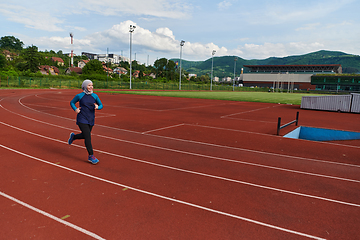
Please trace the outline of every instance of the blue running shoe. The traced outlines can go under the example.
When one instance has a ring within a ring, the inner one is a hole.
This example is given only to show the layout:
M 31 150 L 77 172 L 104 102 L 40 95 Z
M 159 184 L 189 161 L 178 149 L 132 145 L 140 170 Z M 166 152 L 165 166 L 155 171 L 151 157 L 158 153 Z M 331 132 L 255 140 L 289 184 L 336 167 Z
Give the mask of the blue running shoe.
M 89 155 L 88 160 L 90 162 L 93 164 L 96 164 L 100 161 L 93 155 Z
M 75 133 L 74 135 L 74 133 L 70 133 L 70 136 L 68 140 L 68 144 L 71 145 L 74 140 Z

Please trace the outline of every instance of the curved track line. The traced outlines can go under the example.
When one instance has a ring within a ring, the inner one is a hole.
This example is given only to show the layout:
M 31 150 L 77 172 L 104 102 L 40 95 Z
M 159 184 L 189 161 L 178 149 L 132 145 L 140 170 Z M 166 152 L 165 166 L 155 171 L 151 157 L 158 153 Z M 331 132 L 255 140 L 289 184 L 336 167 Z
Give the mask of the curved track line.
M 360 204 L 356 204 L 337 200 L 310 195 L 291 191 L 287 190 L 270 187 L 252 183 L 237 180 L 208 174 L 199 172 L 192 171 L 184 169 L 173 167 L 167 165 L 159 164 L 138 159 L 121 155 L 100 150 L 94 149 L 94 151 L 108 155 L 125 159 L 155 166 L 173 170 L 188 173 L 205 177 L 227 181 L 236 183 L 250 186 L 255 187 L 287 194 L 310 198 L 334 203 L 339 204 L 355 207 L 360 207 Z M 67 142 L 52 138 L 25 130 L 2 122 L 0 120 L 0 123 L 7 126 L 33 135 L 64 144 L 68 144 Z M 85 149 L 86 147 L 75 144 L 71 145 L 74 146 Z
M 250 110 L 242 112 L 235 113 L 227 115 L 222 116 L 219 118 L 226 118 L 230 116 L 238 115 L 246 113 L 258 111 L 271 108 L 278 107 L 282 105 L 277 104 L 279 105 L 272 106 L 261 108 Z
M 242 164 L 250 165 L 258 167 L 267 168 L 276 170 L 290 172 L 300 174 L 309 175 L 318 177 L 322 177 L 332 179 L 360 183 L 360 181 L 358 180 L 344 178 L 319 174 L 300 171 L 289 169 L 270 166 L 259 164 L 223 158 L 206 155 L 194 153 L 182 151 L 174 149 L 160 147 L 152 145 L 145 144 L 124 140 L 105 136 L 96 134 L 93 134 L 96 136 L 129 143 L 149 147 L 170 151 L 183 153 L 185 154 L 203 157 L 214 159 Z M 0 103 L 0 107 L 1 107 L 10 112 L 23 117 L 30 120 L 35 121 L 52 126 L 69 130 L 74 131 L 74 129 L 68 128 L 34 119 L 11 111 L 4 108 Z M 360 167 L 360 166 L 356 165 L 347 164 L 334 163 L 336 164 L 340 164 L 340 165 Z M 335 162 L 331 162 L 316 160 L 318 162 L 329 163 L 333 163 Z M 258 151 L 252 150 L 248 150 L 246 151 L 258 153 Z M 144 133 L 144 134 L 152 136 L 158 136 L 156 135 L 152 135 Z M 276 154 L 266 153 L 272 155 L 279 156 Z M 286 155 L 279 155 L 283 156 L 292 157 Z M 183 139 L 175 139 L 180 141 Z M 187 140 L 185 142 L 193 142 Z M 231 148 L 238 150 L 239 148 Z M 8 124 L 0 122 L 1 123 L 6 125 Z M 247 149 L 240 149 L 245 151 Z M 211 144 L 205 144 L 208 145 L 213 145 Z M 199 143 L 198 141 L 194 143 Z M 263 151 L 259 153 L 264 153 Z M 10 126 L 12 125 L 7 125 Z M 167 138 L 169 137 L 164 137 Z M 293 157 L 296 158 L 298 157 Z
M 89 236 L 96 239 L 101 240 L 105 240 L 105 239 L 93 233 L 78 226 L 63 220 L 48 213 L 44 211 L 34 207 L 24 202 L 19 200 L 0 191 L 0 195 L 23 206 L 32 210 L 45 216 L 63 224 Z M 3 147 L 1 144 L 0 146 Z
M 345 163 L 328 161 L 309 158 L 287 155 L 272 153 L 249 149 L 232 147 L 208 143 L 189 140 L 169 137 L 143 133 L 125 129 L 121 129 L 108 126 L 99 124 L 96 125 L 98 126 L 114 130 L 128 132 L 138 134 L 142 134 L 160 138 L 170 139 L 175 141 L 179 141 L 193 143 L 202 145 L 206 145 L 214 147 L 231 149 L 234 150 L 244 151 L 267 155 L 283 157 L 288 158 L 292 158 L 301 160 L 319 162 L 339 165 L 355 167 L 360 168 L 360 165 L 349 164 Z M 28 107 L 22 103 L 21 102 L 19 98 L 19 104 L 31 110 L 56 117 L 73 121 L 73 119 L 63 117 L 42 112 L 32 108 Z M 41 121 L 27 117 L 17 113 L 11 111 L 7 109 L 0 104 L 0 108 L 1 107 L 8 111 L 20 116 L 36 121 L 41 122 Z M 336 144 L 320 142 L 323 144 L 329 144 L 341 146 L 344 147 L 357 148 L 359 148 L 355 146 Z M 42 122 L 42 123 L 47 124 L 49 123 Z M 276 137 L 280 137 L 278 136 L 273 136 Z M 48 124 L 51 125 L 53 124 Z
M 199 205 L 168 197 L 129 186 L 111 181 L 103 178 L 98 177 L 82 172 L 66 167 L 56 164 L 47 161 L 27 154 L 23 153 L 0 144 L 0 148 L 1 147 L 8 150 L 23 156 L 39 161 L 50 165 L 56 167 L 78 174 L 84 176 L 120 187 L 125 188 L 148 195 L 162 199 L 174 202 L 203 210 L 214 213 L 233 218 L 248 222 L 265 227 L 281 231 L 300 236 L 307 237 L 312 239 L 325 240 L 322 238 L 304 233 L 288 229 L 273 225 L 262 222 L 247 218 L 224 212 L 213 209 Z
M 146 144 L 125 140 L 111 137 L 95 134 L 94 135 L 108 139 L 110 139 L 116 141 L 124 142 L 132 144 L 137 145 L 153 148 L 184 154 L 200 157 L 218 160 L 223 161 L 230 162 L 247 165 L 276 170 L 294 173 L 313 176 L 326 178 L 344 181 L 347 181 L 351 182 L 360 183 L 360 180 L 350 179 L 339 177 L 331 176 L 320 174 L 313 173 L 300 171 L 289 169 L 277 167 L 254 163 L 242 161 L 230 159 L 201 154 L 184 151 L 168 148 L 161 147 L 153 145 Z
M 347 181 L 351 182 L 360 183 L 359 180 L 343 178 L 339 177 L 313 173 L 306 172 L 289 169 L 270 166 L 266 165 L 247 162 L 234 160 L 230 159 L 222 158 L 206 155 L 188 152 L 178 150 L 174 149 L 160 147 L 152 145 L 144 144 L 126 140 L 119 139 L 97 134 L 93 134 L 93 135 L 113 140 L 120 141 L 133 144 L 154 148 L 170 151 L 177 152 L 185 154 L 197 156 L 224 161 L 233 162 L 240 164 L 244 164 L 259 167 L 288 172 L 300 174 L 313 176 L 327 178 L 336 180 Z M 22 115 L 17 113 L 14 113 L 23 117 L 27 119 L 49 125 L 51 126 L 69 130 L 74 131 L 74 129 L 68 128 L 34 119 Z M 37 135 L 36 134 L 19 128 L 13 127 L 15 128 L 32 134 Z M 325 163 L 334 163 L 330 162 L 318 160 L 317 161 Z M 14 126 L 1 122 L 0 123 L 12 127 Z M 0 103 L 0 107 L 4 108 Z M 12 112 L 12 111 L 6 109 L 7 111 Z M 252 152 L 252 149 L 247 151 Z M 179 141 L 182 139 L 175 139 Z M 356 167 L 360 167 L 360 166 L 355 165 Z M 150 136 L 156 136 L 155 134 Z M 146 135 L 151 135 L 147 134 L 143 133 Z M 233 149 L 238 149 L 237 147 Z M 195 142 L 198 143 L 200 142 Z

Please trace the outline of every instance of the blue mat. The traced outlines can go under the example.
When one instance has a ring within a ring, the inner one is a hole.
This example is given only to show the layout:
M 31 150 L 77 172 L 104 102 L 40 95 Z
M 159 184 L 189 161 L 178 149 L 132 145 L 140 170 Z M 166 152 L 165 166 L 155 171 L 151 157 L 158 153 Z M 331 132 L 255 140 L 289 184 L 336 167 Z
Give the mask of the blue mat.
M 307 140 L 318 141 L 326 141 L 347 140 L 355 140 L 360 139 L 360 134 L 359 132 L 355 132 L 338 130 L 327 129 L 308 127 L 304 127 L 302 126 L 285 135 L 284 137 L 289 138 L 303 139 Z

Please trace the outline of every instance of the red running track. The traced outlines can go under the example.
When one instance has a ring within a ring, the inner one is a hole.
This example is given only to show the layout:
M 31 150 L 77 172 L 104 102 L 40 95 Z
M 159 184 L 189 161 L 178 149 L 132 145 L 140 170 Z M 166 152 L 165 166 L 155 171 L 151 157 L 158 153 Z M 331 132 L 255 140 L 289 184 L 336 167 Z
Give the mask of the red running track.
M 272 104 L 114 94 L 97 92 L 104 105 L 104 110 L 98 111 L 92 138 L 95 154 L 101 160 L 97 166 L 87 162 L 87 155 L 82 141 L 75 141 L 70 147 L 67 142 L 70 131 L 79 132 L 75 123 L 75 115 L 68 103 L 79 90 L 56 90 L 0 90 L 0 154 L 1 158 L 0 183 L 0 226 L 2 239 L 358 239 L 360 212 L 360 141 L 318 142 L 283 138 L 276 135 L 277 118 L 281 116 L 284 123 L 295 119 L 296 112 L 300 111 L 300 125 L 356 131 L 360 132 L 360 114 L 355 114 L 302 110 L 297 106 Z M 282 135 L 295 127 L 280 130 Z

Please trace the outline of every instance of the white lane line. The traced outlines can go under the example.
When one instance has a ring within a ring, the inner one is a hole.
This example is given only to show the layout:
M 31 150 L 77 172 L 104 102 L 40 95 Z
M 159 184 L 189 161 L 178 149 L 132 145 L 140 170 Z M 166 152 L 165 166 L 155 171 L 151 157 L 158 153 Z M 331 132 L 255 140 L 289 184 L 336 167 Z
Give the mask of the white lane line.
M 45 105 L 33 104 L 29 104 L 29 103 L 26 105 L 35 106 L 47 108 L 49 108 L 61 110 L 69 110 L 69 108 L 56 107 Z
M 192 143 L 202 145 L 220 148 L 230 149 L 235 150 L 249 152 L 256 153 L 262 155 L 267 155 L 281 157 L 293 159 L 295 159 L 307 161 L 324 163 L 337 165 L 353 167 L 360 168 L 360 165 L 351 164 L 339 162 L 328 161 L 302 157 L 295 156 L 291 155 L 287 155 L 261 151 L 249 149 L 236 147 L 227 146 L 210 143 L 196 141 L 185 139 L 163 136 L 151 134 L 146 134 L 146 135 L 165 139 L 169 139 L 175 141 L 179 141 L 188 143 Z M 349 147 L 351 148 L 353 146 L 345 145 L 341 145 L 339 146 L 345 147 Z M 278 137 L 280 136 L 275 136 Z
M 334 162 L 330 161 L 314 159 L 288 155 L 279 154 L 254 150 L 242 148 L 226 146 L 214 144 L 183 139 L 169 137 L 149 134 L 145 134 L 153 137 L 169 139 L 176 141 L 180 141 L 190 143 L 208 146 L 235 150 L 248 152 L 273 156 L 288 158 L 303 160 L 313 162 L 318 162 L 322 163 L 339 165 L 343 166 L 360 168 L 360 165 L 349 164 L 345 163 Z M 9 110 L 0 104 L 0 107 L 9 112 L 22 117 L 33 121 L 38 122 L 52 126 L 73 131 L 78 131 L 71 128 L 63 127 L 58 125 L 52 124 L 28 117 L 23 115 Z M 115 130 L 124 131 L 139 134 L 139 132 L 128 130 L 120 129 L 103 125 L 96 124 L 99 126 Z M 117 139 L 118 141 L 131 142 L 129 143 L 140 144 L 133 142 L 124 140 Z M 339 146 L 350 147 L 347 145 L 341 145 Z M 63 118 L 63 117 L 52 115 L 56 117 Z M 72 121 L 73 119 L 64 118 Z M 157 146 L 153 146 L 151 147 L 157 148 Z M 104 137 L 106 136 L 96 135 L 99 136 Z M 183 124 L 186 125 L 192 125 L 190 124 Z M 193 126 L 198 126 L 197 124 Z M 247 133 L 252 133 L 251 131 Z M 38 111 L 33 109 L 31 110 Z M 110 138 L 112 137 L 107 137 Z M 176 151 L 178 150 L 173 150 Z
M 218 106 L 227 105 L 231 105 L 229 104 L 220 104 L 204 105 L 189 107 L 176 108 L 164 109 L 159 110 L 157 109 L 149 109 L 138 107 L 121 106 L 115 105 L 108 105 L 108 104 L 105 106 L 110 107 L 120 108 L 137 109 L 147 111 L 163 112 L 167 111 L 180 110 L 186 109 L 201 108 L 211 107 Z M 39 94 L 35 94 L 37 95 L 27 95 L 30 96 L 35 96 L 41 99 L 45 99 L 47 98 L 40 97 Z M 58 100 L 60 99 L 52 99 L 52 100 L 64 102 L 68 102 L 69 101 Z M 33 105 L 31 104 L 26 104 L 29 105 Z M 47 93 L 43 93 L 41 94 L 45 94 Z
M 238 118 L 232 117 L 227 117 L 224 119 L 229 119 L 239 121 L 248 121 L 255 122 L 264 123 L 271 124 L 275 124 L 278 123 L 274 121 L 272 122 L 268 121 L 264 121 L 251 119 Z
M 345 163 L 328 161 L 309 158 L 280 154 L 260 151 L 242 148 L 233 147 L 220 145 L 208 143 L 195 141 L 183 139 L 169 137 L 150 134 L 145 134 L 148 135 L 154 137 L 174 140 L 175 141 L 179 141 L 197 144 L 210 146 L 215 147 L 236 150 L 241 151 L 245 151 L 254 153 L 267 155 L 276 156 L 287 158 L 291 158 L 308 161 L 318 162 L 338 165 L 355 167 L 360 168 L 360 165 L 349 164 Z M 12 111 L 7 109 L 0 104 L 3 109 L 14 114 L 30 120 L 39 122 L 53 126 L 63 128 L 59 126 L 37 120 Z M 114 130 L 128 132 L 138 134 L 144 134 L 139 132 L 134 131 L 125 129 L 121 129 L 113 127 L 97 124 L 97 126 L 106 128 Z M 355 146 L 337 144 L 324 142 L 321 142 L 321 144 L 328 144 L 352 148 L 360 148 Z M 19 99 L 19 104 L 31 110 L 36 111 L 37 110 L 24 106 Z M 52 116 L 74 121 L 73 119 L 52 115 Z M 279 137 L 278 135 L 274 137 Z M 253 132 L 248 132 L 251 133 Z
M 344 178 L 340 177 L 326 175 L 307 172 L 277 167 L 260 164 L 242 161 L 224 158 L 217 157 L 184 151 L 168 148 L 161 147 L 153 145 L 146 144 L 125 140 L 106 136 L 97 134 L 93 134 L 93 135 L 112 140 L 124 142 L 132 144 L 137 145 L 153 148 L 169 151 L 190 155 L 201 157 L 223 161 L 236 163 L 259 167 L 264 168 L 281 171 L 289 172 L 299 174 L 312 176 L 332 179 L 336 180 L 360 183 L 360 180 Z M 7 124 L 0 121 L 0 124 L 2 124 L 15 129 L 34 135 L 51 140 L 58 141 L 64 143 L 64 142 L 57 140 L 38 134 Z M 49 125 L 69 130 L 74 131 L 74 129 L 64 127 L 52 124 Z M 118 157 L 127 158 L 126 156 L 120 156 Z M 103 152 L 111 155 L 112 153 Z M 96 151 L 102 152 L 101 150 Z M 38 121 L 44 123 L 44 122 Z
M 356 183 L 360 183 L 360 180 L 344 178 L 340 177 L 326 175 L 307 172 L 277 167 L 260 164 L 231 159 L 218 157 L 207 155 L 195 153 L 179 150 L 152 145 L 135 142 L 116 138 L 106 136 L 102 135 L 98 135 L 94 134 L 94 135 L 108 139 L 116 141 L 124 142 L 132 144 L 137 145 L 153 148 L 184 154 L 189 155 L 205 158 L 213 159 L 221 161 L 229 162 L 247 165 L 276 170 L 294 173 L 313 176 L 338 180 L 352 182 Z
M 0 191 L 0 195 L 23 206 L 32 210 L 36 212 L 63 224 L 89 236 L 95 239 L 101 240 L 105 240 L 105 239 L 93 233 L 78 226 L 63 220 L 48 213 L 44 211 L 34 207 L 24 202 L 6 194 Z
M 221 118 L 226 118 L 230 116 L 238 115 L 248 113 L 262 110 L 272 108 L 282 106 L 280 105 L 275 105 L 277 106 L 272 106 L 261 108 L 251 110 L 242 112 L 235 113 L 227 115 L 222 116 Z
M 71 109 L 69 108 L 65 108 L 55 107 L 44 105 L 32 104 L 28 104 L 26 105 L 41 107 L 48 108 L 49 110 L 49 108 L 65 111 L 65 110 L 68 111 Z M 107 113 L 97 112 L 96 114 L 96 118 L 100 118 L 111 117 L 116 116 L 115 114 L 111 114 Z M 50 114 L 46 112 L 41 111 L 33 109 L 34 108 L 29 108 L 29 109 L 52 116 L 56 116 L 57 115 Z
M 155 148 L 171 151 L 185 153 L 192 155 L 216 159 L 224 161 L 235 162 L 241 164 L 253 165 L 254 166 L 261 167 L 278 170 L 291 172 L 300 174 L 313 175 L 311 176 L 321 177 L 339 180 L 354 182 L 359 182 L 358 180 L 342 178 L 338 177 L 319 174 L 305 172 L 288 169 L 258 164 L 248 162 L 232 160 L 231 159 L 219 158 L 211 156 L 187 152 L 182 151 L 173 149 L 159 147 L 152 145 L 143 144 L 139 143 L 110 137 L 99 135 L 94 134 L 94 135 L 110 139 L 129 143 L 134 144 Z M 274 156 L 276 156 L 292 158 L 318 162 L 334 164 L 343 165 L 353 167 L 360 167 L 360 166 L 326 161 L 322 160 L 309 159 L 298 157 L 291 157 L 293 156 L 275 154 L 271 153 L 261 152 L 254 150 L 236 148 L 230 147 L 226 148 L 237 150 L 241 150 L 250 152 L 255 153 L 268 154 Z M 34 119 L 27 117 L 17 113 L 13 113 L 28 119 L 52 126 L 69 130 L 74 131 L 73 129 L 51 124 Z M 190 141 L 188 140 L 176 139 L 170 138 L 173 140 L 182 141 L 200 144 L 213 146 L 214 144 L 209 144 L 198 142 Z M 31 134 L 34 133 L 14 127 L 19 130 L 27 132 Z M 1 107 L 10 112 L 12 111 L 6 109 L 0 104 Z M 214 145 L 219 147 L 225 147 L 225 146 Z M 169 138 L 168 136 L 163 138 Z M 156 135 L 150 135 L 153 136 L 158 136 Z M 7 125 L 1 122 L 0 123 Z M 13 127 L 9 125 L 8 126 Z M 38 134 L 33 134 L 36 135 Z
M 189 107 L 179 108 L 163 109 L 159 110 L 155 109 L 149 109 L 137 107 L 122 106 L 108 105 L 106 105 L 110 107 L 121 108 L 134 109 L 146 111 L 163 112 L 178 110 L 191 109 L 198 108 L 202 108 L 218 106 L 224 105 L 226 104 L 218 104 L 216 105 L 207 105 L 199 106 Z
M 276 136 L 268 134 L 255 132 L 245 131 L 246 130 L 231 129 L 219 127 L 208 126 L 199 124 L 189 124 L 185 123 L 184 125 L 190 126 L 193 127 L 198 127 L 214 129 L 219 130 L 233 132 L 239 132 L 251 134 L 256 135 L 260 135 L 270 137 L 280 137 L 276 135 Z
M 0 147 L 29 158 L 48 164 L 52 166 L 66 170 L 74 173 L 94 179 L 107 183 L 124 188 L 128 188 L 128 189 L 148 195 L 162 199 L 182 204 L 188 206 L 204 210 L 210 212 L 237 219 L 248 222 L 265 227 L 289 233 L 314 239 L 322 240 L 325 238 L 322 238 L 304 233 L 284 228 L 270 224 L 247 218 L 232 214 L 220 211 L 199 205 L 168 197 L 129 186 L 115 182 L 102 178 L 98 177 L 82 172 L 66 167 L 56 164 L 47 161 L 27 154 L 21 152 L 10 148 L 0 144 Z
M 146 164 L 173 170 L 192 174 L 207 177 L 236 183 L 254 187 L 282 193 L 286 193 L 292 195 L 310 198 L 339 204 L 355 207 L 360 207 L 360 204 L 356 204 L 337 200 L 311 195 L 291 191 L 282 189 L 275 188 L 257 184 L 246 182 L 214 175 L 198 172 L 188 170 L 169 166 L 155 163 L 130 157 L 125 156 L 104 151 L 95 149 L 93 150 L 95 151 L 112 156 Z M 38 134 L 12 126 L 2 122 L 0 122 L 2 124 L 21 131 L 40 137 L 60 143 L 67 144 L 67 142 L 55 139 Z M 85 149 L 86 147 L 75 144 L 71 145 L 74 146 Z
M 241 132 L 247 133 L 255 135 L 261 135 L 274 137 L 279 138 L 284 138 L 281 136 L 273 135 L 261 133 L 245 131 L 243 130 L 231 129 L 218 127 L 208 126 L 196 124 L 187 124 L 185 123 L 184 125 L 207 128 L 222 130 L 226 131 Z M 334 143 L 325 142 L 321 141 L 317 141 L 316 144 L 320 144 L 335 145 L 344 147 L 355 148 L 360 148 L 359 146 L 346 145 Z M 310 140 L 300 139 L 295 139 L 298 141 L 308 141 Z M 351 131 L 350 129 L 349 131 Z
M 144 132 L 142 132 L 142 134 L 146 134 L 151 132 L 160 131 L 165 129 L 174 128 L 185 125 L 183 124 L 178 124 L 176 125 L 170 126 L 157 129 L 151 130 Z
M 25 105 L 21 102 L 22 98 L 32 95 L 28 95 L 19 99 L 19 104 L 26 108 L 30 109 L 30 110 L 42 113 L 56 117 L 64 119 L 73 121 L 74 119 L 70 118 L 66 118 L 64 117 L 51 114 L 42 112 L 29 107 Z M 297 157 L 295 156 L 293 157 L 297 159 L 303 159 L 309 161 L 325 162 L 330 163 L 341 165 L 360 167 L 360 166 L 350 164 L 326 161 L 319 161 L 316 159 Z M 125 129 L 121 129 L 108 126 L 99 124 L 97 124 L 97 126 L 115 130 L 133 133 L 138 134 L 146 134 L 143 132 L 139 132 Z M 276 154 L 247 149 L 239 148 L 235 148 L 239 150 L 258 152 L 256 153 L 265 154 L 277 155 L 279 156 L 288 157 L 292 158 L 293 156 L 289 155 Z M 351 148 L 360 148 L 360 147 L 349 145 L 344 145 L 335 143 L 323 142 L 316 142 L 322 144 L 333 145 Z M 38 121 L 22 115 L 11 111 L 7 109 L 0 104 L 0 107 L 4 108 L 5 110 L 17 115 L 18 115 L 31 120 Z M 214 144 L 208 144 L 210 145 L 219 147 L 224 148 L 231 148 L 236 149 L 232 147 L 218 145 Z M 169 138 L 169 137 L 154 135 L 148 134 L 146 135 L 153 136 L 160 138 Z M 207 143 L 193 141 L 189 141 L 189 142 L 201 144 L 205 144 L 206 145 Z M 186 141 L 188 140 L 172 138 L 170 139 L 175 140 L 182 141 Z M 257 134 L 261 134 L 262 133 L 250 132 L 249 133 Z M 267 136 L 271 136 L 272 135 L 267 134 L 263 134 Z M 280 136 L 272 136 L 274 137 L 282 137 Z M 257 111 L 255 110 L 250 110 L 253 111 Z M 279 106 L 275 106 L 273 107 L 277 107 Z

